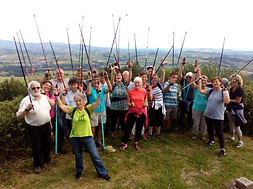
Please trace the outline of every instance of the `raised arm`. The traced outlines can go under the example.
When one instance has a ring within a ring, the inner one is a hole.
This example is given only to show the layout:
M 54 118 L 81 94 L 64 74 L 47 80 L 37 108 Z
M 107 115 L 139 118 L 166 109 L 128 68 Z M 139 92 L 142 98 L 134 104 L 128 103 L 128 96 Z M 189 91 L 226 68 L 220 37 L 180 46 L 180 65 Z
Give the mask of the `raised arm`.
M 182 64 L 181 65 L 178 73 L 179 79 L 180 81 L 183 77 L 183 75 L 182 74 L 185 63 L 186 59 L 184 57 L 182 60 Z
M 162 60 L 161 64 L 162 66 L 162 70 L 160 82 L 162 84 L 164 84 L 165 76 L 165 70 L 164 61 Z
M 91 103 L 91 108 L 93 112 L 96 108 L 97 110 L 97 108 L 100 103 L 100 97 L 99 92 L 97 92 L 97 96 L 96 103 L 95 101 L 92 105 Z
M 106 71 L 105 74 L 106 72 L 105 79 L 106 81 L 108 86 L 105 90 L 105 93 L 107 93 L 111 91 L 112 91 L 112 86 L 110 81 L 108 77 L 108 73 Z
M 223 95 L 223 100 L 225 104 L 228 104 L 230 101 L 229 94 L 227 90 L 226 89 L 222 89 Z
M 208 95 L 208 93 L 207 89 L 202 89 L 202 78 L 203 77 L 199 76 L 198 85 L 198 90 L 201 94 Z
M 54 95 L 56 96 L 57 100 L 57 104 L 59 107 L 59 109 L 60 107 L 62 111 L 66 113 L 70 113 L 70 108 L 62 103 L 62 102 L 59 96 L 59 90 L 60 89 L 56 88 L 54 90 Z

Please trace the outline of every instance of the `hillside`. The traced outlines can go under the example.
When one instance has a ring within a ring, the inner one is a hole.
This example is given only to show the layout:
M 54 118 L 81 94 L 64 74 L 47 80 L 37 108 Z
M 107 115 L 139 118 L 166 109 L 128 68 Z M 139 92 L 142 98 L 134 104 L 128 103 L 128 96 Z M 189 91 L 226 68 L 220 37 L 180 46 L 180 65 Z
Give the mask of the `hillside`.
M 0 67 L 1 69 L 0 76 L 4 77 L 8 77 L 12 75 L 17 76 L 21 76 L 20 67 L 14 43 L 13 41 L 0 40 Z M 211 61 L 218 64 L 220 60 L 221 49 L 183 49 L 181 57 L 186 57 L 188 63 L 193 64 L 195 59 L 198 59 L 200 64 L 206 64 Z M 237 71 L 253 58 L 253 52 L 249 51 L 224 49 L 222 64 L 222 68 L 235 68 Z M 27 43 L 26 45 L 34 68 L 36 72 L 42 72 L 45 70 L 46 66 L 40 43 Z M 95 65 L 100 69 L 106 66 L 110 50 L 110 48 L 105 48 L 90 46 L 90 58 L 92 66 Z M 67 70 L 71 70 L 70 58 L 69 53 L 68 44 L 60 43 L 53 43 L 53 46 L 56 56 L 61 68 Z M 55 69 L 56 67 L 55 61 L 49 43 L 43 43 L 44 47 L 47 60 L 48 60 L 50 69 Z M 71 44 L 72 55 L 74 64 L 74 70 L 77 66 L 79 61 L 79 54 L 80 44 Z M 138 49 L 138 59 L 140 66 L 143 66 L 146 58 L 146 49 Z M 121 64 L 125 64 L 128 59 L 128 49 L 120 49 L 119 53 Z M 153 64 L 156 51 L 156 49 L 148 49 L 148 59 L 147 64 Z M 160 49 L 157 58 L 157 62 L 165 57 L 168 49 Z M 244 70 L 253 80 L 253 64 L 248 65 Z M 134 49 L 130 49 L 130 53 L 131 59 L 135 62 L 136 58 Z M 83 66 L 86 70 L 87 64 L 87 58 L 84 50 L 83 61 Z M 167 59 L 167 67 L 172 65 L 172 52 Z M 174 61 L 176 66 L 178 56 L 180 49 L 175 49 L 175 57 Z M 28 69 L 30 69 L 30 65 L 23 47 L 25 59 Z M 115 60 L 113 54 L 117 53 L 113 50 L 110 60 L 110 65 Z M 160 63 L 156 63 L 157 67 Z M 20 52 L 21 59 L 23 60 Z

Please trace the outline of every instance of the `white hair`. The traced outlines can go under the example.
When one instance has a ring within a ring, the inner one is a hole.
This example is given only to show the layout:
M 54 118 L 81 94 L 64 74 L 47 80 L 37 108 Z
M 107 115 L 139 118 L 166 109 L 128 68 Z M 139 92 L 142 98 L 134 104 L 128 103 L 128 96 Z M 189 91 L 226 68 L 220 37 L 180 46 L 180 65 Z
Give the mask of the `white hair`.
M 135 76 L 134 83 L 139 82 L 142 84 L 142 80 L 141 77 L 137 76 L 136 78 Z
M 40 88 L 40 83 L 36 81 L 31 81 L 30 83 L 29 81 L 28 88 L 27 88 L 29 92 L 31 88 L 31 86 L 34 82 L 35 83 L 39 85 Z
M 83 103 L 86 104 L 86 95 L 85 97 L 84 93 L 81 92 L 77 92 L 74 96 L 74 100 L 78 98 L 79 99 L 81 99 L 85 102 Z

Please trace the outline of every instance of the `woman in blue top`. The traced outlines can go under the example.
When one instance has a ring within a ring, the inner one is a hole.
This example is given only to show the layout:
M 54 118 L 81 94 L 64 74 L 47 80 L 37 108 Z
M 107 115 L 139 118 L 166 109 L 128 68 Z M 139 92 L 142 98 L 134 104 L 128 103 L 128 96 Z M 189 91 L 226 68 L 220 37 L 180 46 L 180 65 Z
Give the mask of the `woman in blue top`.
M 206 140 L 206 137 L 205 139 L 207 128 L 206 123 L 204 115 L 204 111 L 206 110 L 207 102 L 208 102 L 208 98 L 206 95 L 199 93 L 198 88 L 199 86 L 195 83 L 197 82 L 193 82 L 195 79 L 195 74 L 201 75 L 199 67 L 198 68 L 198 64 L 195 69 L 194 74 L 192 80 L 192 86 L 194 90 L 194 101 L 192 109 L 193 128 L 192 131 L 192 139 L 195 140 L 197 139 L 197 136 L 200 129 L 200 139 L 202 140 Z M 203 90 L 207 89 L 209 90 L 210 88 L 206 86 L 208 82 L 208 77 L 204 75 L 202 75 L 202 88 Z

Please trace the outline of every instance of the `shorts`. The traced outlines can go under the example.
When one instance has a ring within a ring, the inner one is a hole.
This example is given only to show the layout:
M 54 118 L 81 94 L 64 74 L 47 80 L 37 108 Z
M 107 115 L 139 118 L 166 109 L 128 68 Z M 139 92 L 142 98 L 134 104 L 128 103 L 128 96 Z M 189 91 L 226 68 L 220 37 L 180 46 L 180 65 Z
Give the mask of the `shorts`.
M 99 123 L 101 123 L 101 112 L 93 112 L 93 113 L 90 119 L 91 123 L 91 127 L 95 127 L 98 126 Z M 103 124 L 107 123 L 106 122 L 106 110 L 104 110 L 103 112 L 102 110 L 102 114 Z
M 177 120 L 177 109 L 179 108 L 175 107 L 166 107 L 166 115 L 164 119 L 166 120 L 170 120 L 168 119 L 171 118 L 175 120 L 176 118 Z

